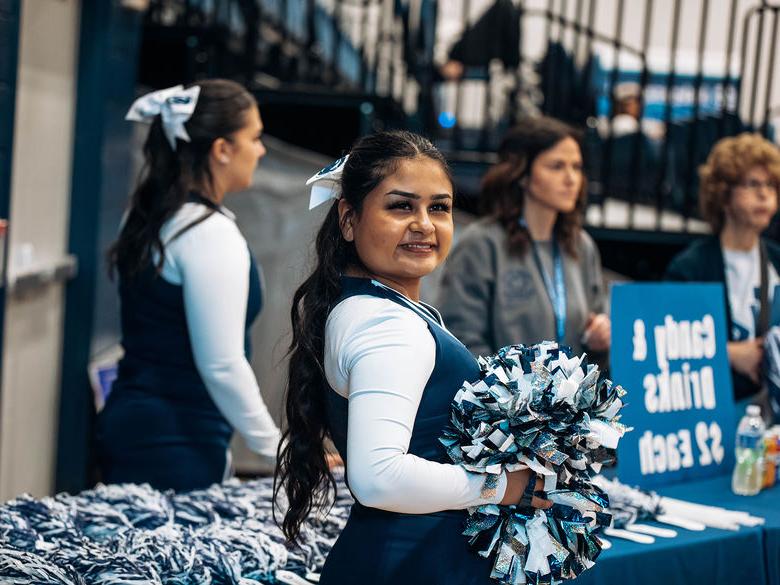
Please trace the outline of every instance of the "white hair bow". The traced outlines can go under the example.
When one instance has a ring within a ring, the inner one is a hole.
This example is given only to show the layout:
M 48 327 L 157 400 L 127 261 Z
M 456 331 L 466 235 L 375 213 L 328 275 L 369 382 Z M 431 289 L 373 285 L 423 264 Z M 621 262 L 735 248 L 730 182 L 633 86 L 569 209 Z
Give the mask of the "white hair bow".
M 350 155 L 347 155 L 338 159 L 324 168 L 307 180 L 306 185 L 313 185 L 311 191 L 309 206 L 310 210 L 332 199 L 337 201 L 341 196 L 340 182 L 343 169 Z
M 161 115 L 164 133 L 171 147 L 175 152 L 177 137 L 189 142 L 190 138 L 184 126 L 194 112 L 201 88 L 197 84 L 185 90 L 182 84 L 177 86 L 149 93 L 135 100 L 125 117 L 125 120 L 138 122 L 151 123 L 156 115 Z

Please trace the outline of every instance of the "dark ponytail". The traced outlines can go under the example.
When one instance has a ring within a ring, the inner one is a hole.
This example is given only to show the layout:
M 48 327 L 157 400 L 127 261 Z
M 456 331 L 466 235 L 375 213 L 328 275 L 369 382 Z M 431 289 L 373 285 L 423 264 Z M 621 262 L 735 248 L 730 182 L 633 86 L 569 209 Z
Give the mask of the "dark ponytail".
M 195 110 L 185 125 L 190 141 L 177 140 L 176 149 L 172 149 L 164 133 L 160 115 L 153 120 L 143 148 L 145 162 L 139 183 L 131 198 L 129 208 L 118 239 L 110 248 L 107 255 L 110 275 L 116 270 L 123 278 L 132 278 L 149 264 L 154 253 L 158 254 L 158 272 L 162 267 L 164 246 L 160 238 L 160 229 L 188 199 L 190 191 L 205 186 L 211 187 L 213 180 L 209 167 L 209 155 L 213 142 L 220 137 L 227 138 L 245 126 L 247 111 L 256 106 L 256 100 L 240 85 L 229 80 L 214 79 L 197 82 L 201 89 Z
M 287 497 L 287 510 L 281 526 L 289 541 L 296 541 L 302 524 L 313 508 L 327 505 L 337 486 L 327 463 L 324 442 L 329 435 L 326 405 L 326 392 L 330 391 L 324 371 L 324 344 L 326 319 L 341 294 L 340 277 L 349 266 L 361 267 L 354 243 L 344 240 L 339 222 L 338 204 L 334 202 L 316 237 L 316 268 L 295 293 L 292 301 L 291 316 L 293 338 L 290 346 L 286 403 L 287 426 L 280 447 L 274 485 L 274 498 L 283 489 Z M 409 132 L 395 131 L 379 133 L 362 138 L 354 145 L 342 174 L 341 184 L 342 196 L 359 215 L 365 197 L 388 176 L 394 172 L 401 160 L 424 156 L 436 161 L 449 173 L 446 161 L 429 140 Z

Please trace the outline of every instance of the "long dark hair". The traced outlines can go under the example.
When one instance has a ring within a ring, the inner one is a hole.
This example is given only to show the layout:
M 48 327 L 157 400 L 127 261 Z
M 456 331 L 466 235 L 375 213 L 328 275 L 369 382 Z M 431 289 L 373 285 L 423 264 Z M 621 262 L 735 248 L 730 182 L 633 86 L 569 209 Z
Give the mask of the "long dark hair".
M 161 116 L 156 116 L 150 128 L 143 149 L 145 160 L 138 186 L 132 194 L 126 218 L 116 242 L 110 247 L 107 257 L 110 275 L 116 270 L 125 278 L 132 278 L 148 265 L 155 252 L 159 255 L 157 270 L 162 268 L 164 245 L 160 237 L 160 229 L 188 199 L 190 191 L 201 185 L 213 186 L 213 179 L 209 166 L 209 152 L 215 140 L 221 137 L 227 139 L 246 124 L 246 112 L 257 105 L 255 99 L 244 87 L 232 81 L 220 79 L 197 81 L 200 92 L 195 110 L 185 126 L 191 141 L 177 139 L 176 150 L 172 149 L 164 133 Z
M 346 241 L 342 236 L 337 203 L 333 203 L 316 237 L 316 268 L 294 294 L 291 312 L 293 338 L 289 350 L 288 382 L 286 400 L 287 429 L 283 434 L 275 477 L 274 494 L 276 499 L 283 488 L 287 496 L 288 508 L 281 526 L 288 539 L 293 542 L 297 539 L 301 525 L 314 506 L 326 505 L 336 486 L 326 460 L 324 441 L 329 434 L 326 412 L 326 394 L 329 390 L 323 363 L 325 328 L 327 317 L 341 294 L 340 277 L 349 266 L 362 266 L 353 242 Z M 427 157 L 440 163 L 449 176 L 449 169 L 443 156 L 427 139 L 407 131 L 392 131 L 379 133 L 362 138 L 353 147 L 342 174 L 341 185 L 342 196 L 358 215 L 361 211 L 364 199 L 375 187 L 396 170 L 400 160 Z
M 525 194 L 522 184 L 530 175 L 533 163 L 541 153 L 553 147 L 563 139 L 572 138 L 581 146 L 581 137 L 578 131 L 561 121 L 550 117 L 539 117 L 522 120 L 505 135 L 499 147 L 499 161 L 489 169 L 482 180 L 480 205 L 483 213 L 493 214 L 508 232 L 510 251 L 523 255 L 531 242 L 527 229 L 520 225 L 519 220 L 523 216 Z M 582 224 L 582 218 L 587 199 L 586 180 L 584 176 L 575 209 L 570 212 L 559 214 L 554 227 L 554 236 L 571 256 L 577 257 L 577 242 Z

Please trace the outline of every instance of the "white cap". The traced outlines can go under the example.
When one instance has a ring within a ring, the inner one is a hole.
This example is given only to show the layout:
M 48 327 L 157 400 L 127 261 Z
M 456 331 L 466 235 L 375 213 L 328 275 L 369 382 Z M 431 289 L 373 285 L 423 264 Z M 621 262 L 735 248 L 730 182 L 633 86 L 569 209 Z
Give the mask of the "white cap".
M 615 100 L 620 101 L 631 98 L 639 98 L 642 92 L 642 88 L 640 84 L 632 81 L 624 81 L 615 85 L 613 89 L 613 96 Z
M 761 409 L 759 405 L 755 404 L 749 404 L 746 409 L 746 413 L 750 416 L 760 416 L 761 412 Z

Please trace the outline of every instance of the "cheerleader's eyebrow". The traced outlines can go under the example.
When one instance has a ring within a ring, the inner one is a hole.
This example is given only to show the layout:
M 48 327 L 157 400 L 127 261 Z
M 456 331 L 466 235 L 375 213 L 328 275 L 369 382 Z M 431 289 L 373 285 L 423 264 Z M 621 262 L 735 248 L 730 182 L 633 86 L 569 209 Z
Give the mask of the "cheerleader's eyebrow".
M 412 199 L 417 200 L 421 199 L 421 196 L 415 193 L 399 190 L 391 190 L 384 195 L 397 195 L 405 197 Z M 431 199 L 436 200 L 448 199 L 452 199 L 452 195 L 448 193 L 444 193 L 440 194 L 432 195 Z

